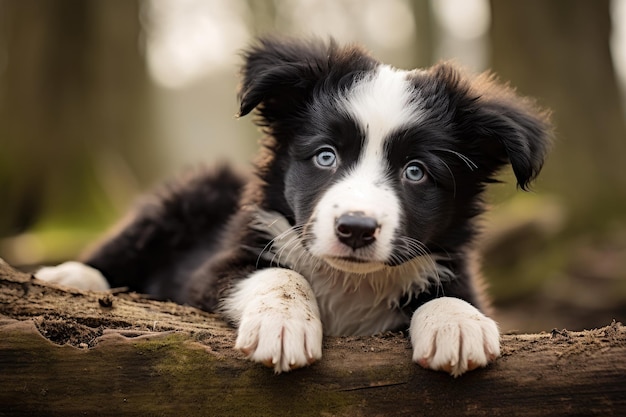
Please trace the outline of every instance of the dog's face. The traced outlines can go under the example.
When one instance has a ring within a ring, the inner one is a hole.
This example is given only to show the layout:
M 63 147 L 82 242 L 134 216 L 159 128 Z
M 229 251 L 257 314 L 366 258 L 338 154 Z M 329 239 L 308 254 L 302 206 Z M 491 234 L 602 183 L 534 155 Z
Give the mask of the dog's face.
M 471 81 L 450 65 L 443 64 L 429 70 L 401 71 L 379 63 L 358 48 L 339 48 L 318 42 L 302 43 L 267 40 L 247 54 L 241 98 L 243 115 L 258 106 L 262 124 L 268 130 L 273 158 L 264 172 L 274 180 L 267 182 L 278 189 L 267 190 L 272 209 L 279 209 L 298 227 L 304 245 L 313 256 L 323 259 L 333 267 L 347 272 L 366 273 L 401 264 L 428 253 L 454 251 L 470 241 L 474 233 L 472 219 L 481 212 L 480 195 L 497 170 L 510 162 L 523 189 L 540 170 L 548 144 L 547 124 L 544 117 L 510 92 L 486 78 Z
M 350 272 L 369 272 L 391 264 L 400 264 L 425 251 L 424 242 L 430 241 L 434 232 L 446 222 L 453 193 L 438 187 L 434 163 L 441 165 L 442 161 L 434 159 L 424 131 L 427 114 L 415 92 L 415 84 L 410 73 L 394 70 L 386 66 L 380 66 L 356 79 L 348 90 L 330 93 L 324 92 L 313 97 L 302 124 L 303 128 L 292 143 L 285 183 L 286 197 L 294 211 L 296 224 L 304 224 L 304 243 L 312 255 L 325 259 L 332 266 Z

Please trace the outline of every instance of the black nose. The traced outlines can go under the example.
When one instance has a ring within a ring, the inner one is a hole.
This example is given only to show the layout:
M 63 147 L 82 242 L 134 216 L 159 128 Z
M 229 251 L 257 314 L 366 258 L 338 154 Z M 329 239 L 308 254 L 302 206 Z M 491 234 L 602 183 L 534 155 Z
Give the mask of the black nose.
M 368 245 L 374 242 L 376 238 L 375 235 L 379 226 L 377 220 L 371 217 L 367 217 L 364 213 L 358 212 L 351 212 L 342 215 L 336 219 L 335 230 L 336 235 L 340 241 L 356 250 L 357 249 Z

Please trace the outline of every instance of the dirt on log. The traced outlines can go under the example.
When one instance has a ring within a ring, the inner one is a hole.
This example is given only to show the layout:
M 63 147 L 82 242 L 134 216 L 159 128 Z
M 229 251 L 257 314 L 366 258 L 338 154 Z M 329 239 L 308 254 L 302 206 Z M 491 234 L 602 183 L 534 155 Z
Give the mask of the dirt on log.
M 247 361 L 232 348 L 236 333 L 216 316 L 196 309 L 167 302 L 154 301 L 133 293 L 97 293 L 65 289 L 44 283 L 17 271 L 0 261 L 0 416 L 29 415 L 103 415 L 298 416 L 453 416 L 626 415 L 626 328 L 615 322 L 604 328 L 579 332 L 561 330 L 538 334 L 502 336 L 502 357 L 486 369 L 477 370 L 455 379 L 446 374 L 425 370 L 411 362 L 410 343 L 403 334 L 386 334 L 370 337 L 329 337 L 324 340 L 324 358 L 311 367 L 275 376 L 271 370 Z

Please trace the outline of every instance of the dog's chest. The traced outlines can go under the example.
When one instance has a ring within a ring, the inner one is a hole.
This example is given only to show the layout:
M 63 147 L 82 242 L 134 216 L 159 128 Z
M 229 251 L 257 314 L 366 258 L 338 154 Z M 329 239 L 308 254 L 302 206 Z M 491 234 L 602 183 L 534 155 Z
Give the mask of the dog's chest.
M 390 330 L 400 329 L 408 326 L 410 318 L 398 308 L 391 307 L 386 304 L 380 303 L 374 306 L 374 297 L 366 291 L 353 291 L 347 292 L 340 288 L 333 288 L 331 292 L 325 292 L 317 296 L 317 300 L 324 329 L 324 333 L 333 336 L 353 336 L 370 335 Z
M 371 287 L 369 282 L 365 279 L 355 282 L 348 282 L 341 279 L 331 279 L 323 276 L 323 272 L 317 272 L 307 277 L 316 295 L 325 334 L 338 336 L 359 335 L 370 335 L 390 330 L 401 329 L 408 326 L 410 319 L 402 310 L 399 303 L 403 293 L 399 290 L 383 294 Z

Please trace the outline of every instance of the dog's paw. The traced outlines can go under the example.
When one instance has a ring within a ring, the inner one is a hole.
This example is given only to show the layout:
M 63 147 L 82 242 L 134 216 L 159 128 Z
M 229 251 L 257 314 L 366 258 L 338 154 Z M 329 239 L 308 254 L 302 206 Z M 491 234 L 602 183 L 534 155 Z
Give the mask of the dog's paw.
M 287 311 L 271 308 L 251 309 L 251 311 L 245 314 L 239 328 L 235 348 L 240 350 L 251 360 L 273 368 L 276 373 L 285 372 L 306 366 L 321 358 L 322 328 L 320 320 L 294 317 L 294 311 L 296 307 Z
M 238 288 L 226 303 L 228 308 L 238 304 L 242 306 L 235 348 L 243 352 L 251 360 L 273 368 L 276 373 L 285 372 L 311 364 L 322 357 L 322 326 L 316 301 L 312 290 L 304 278 L 293 271 L 277 268 L 272 268 L 258 272 L 240 283 Z
M 426 303 L 415 312 L 411 320 L 410 335 L 413 347 L 413 360 L 423 367 L 447 372 L 456 377 L 467 371 L 486 366 L 500 355 L 499 329 L 496 323 L 467 302 L 456 298 L 442 297 Z
M 110 288 L 108 282 L 98 270 L 79 262 L 69 261 L 53 267 L 44 267 L 40 269 L 34 274 L 36 278 L 45 281 L 50 282 L 64 286 L 84 290 L 101 291 L 105 291 Z

